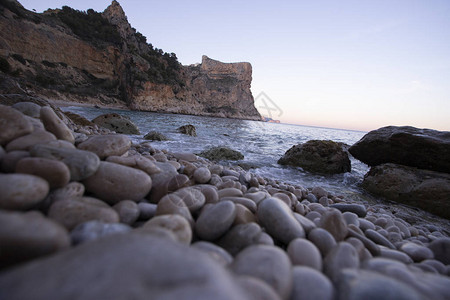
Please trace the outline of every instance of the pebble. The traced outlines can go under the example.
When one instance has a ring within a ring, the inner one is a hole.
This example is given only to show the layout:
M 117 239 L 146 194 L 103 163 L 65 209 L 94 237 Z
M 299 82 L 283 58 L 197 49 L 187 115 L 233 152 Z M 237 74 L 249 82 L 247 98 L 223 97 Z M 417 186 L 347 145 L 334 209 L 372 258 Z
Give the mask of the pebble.
M 134 223 L 139 218 L 140 212 L 138 204 L 136 204 L 136 202 L 129 200 L 123 200 L 113 205 L 113 209 L 118 213 L 120 222 L 126 224 L 130 225 Z
M 51 141 L 55 141 L 56 137 L 51 133 L 44 130 L 36 130 L 31 133 L 26 135 L 25 135 L 13 140 L 7 144 L 5 150 L 8 152 L 16 150 L 30 150 L 34 145 L 39 144 L 44 144 Z
M 26 157 L 30 157 L 30 153 L 27 151 L 12 151 L 4 154 L 1 164 L 0 168 L 1 172 L 6 173 L 14 173 L 17 162 Z
M 340 211 L 333 209 L 334 210 L 327 211 L 322 217 L 320 221 L 320 227 L 328 231 L 334 238 L 338 242 L 344 240 L 348 232 L 347 225 Z
M 49 146 L 53 146 L 59 148 L 63 148 L 76 149 L 75 145 L 67 141 L 63 140 L 54 140 L 52 141 L 46 142 L 45 144 Z
M 271 196 L 275 198 L 276 198 L 282 201 L 291 208 L 292 204 L 291 200 L 289 196 L 283 193 L 276 193 Z
M 329 232 L 324 229 L 320 228 L 315 228 L 310 231 L 308 235 L 308 240 L 309 240 L 314 243 L 321 253 L 323 258 L 324 257 L 330 252 L 332 248 L 334 248 L 336 244 L 336 240 L 334 238 Z
M 358 227 L 358 231 L 359 229 L 359 221 L 358 217 L 355 213 L 349 212 L 344 212 L 342 215 L 347 225 L 354 225 Z
M 313 188 L 311 192 L 317 199 L 320 199 L 322 197 L 328 197 L 328 193 L 324 188 L 316 186 L 316 187 Z
M 319 250 L 313 243 L 306 239 L 298 238 L 291 241 L 288 246 L 286 251 L 293 265 L 300 265 L 305 266 L 321 271 L 322 269 L 322 259 L 321 254 Z
M 34 175 L 40 177 L 44 179 L 48 182 L 50 189 L 54 189 L 63 187 L 69 183 L 70 177 L 70 171 L 68 167 L 62 162 L 50 159 L 30 157 L 21 159 L 16 165 L 15 172 L 18 173 Z
M 48 182 L 41 178 L 33 175 L 23 174 L 0 174 L 0 209 L 15 210 L 27 210 L 34 207 L 40 202 L 45 199 L 49 192 L 49 186 Z
M 309 193 L 306 197 L 306 200 L 310 202 L 311 203 L 317 203 L 318 201 L 318 200 L 315 195 L 310 193 L 310 195 Z
M 350 204 L 338 203 L 336 204 L 331 204 L 330 207 L 335 208 L 341 211 L 342 213 L 349 212 L 356 214 L 359 217 L 363 218 L 368 214 L 364 205 L 354 204 Z
M 83 142 L 78 145 L 78 149 L 89 151 L 95 153 L 101 160 L 109 156 L 120 156 L 124 154 L 129 150 L 131 145 L 131 141 L 129 137 L 125 135 L 119 134 L 112 135 L 96 135 L 90 136 L 87 140 Z
M 217 239 L 221 236 L 230 228 L 234 221 L 236 216 L 236 208 L 234 203 L 230 201 L 222 201 L 215 204 L 209 204 L 204 207 L 201 212 L 195 224 L 195 232 L 199 238 L 208 241 L 213 241 Z
M 92 152 L 75 149 L 61 148 L 56 147 L 42 144 L 38 144 L 33 147 L 30 151 L 31 156 L 35 157 L 39 157 L 57 160 L 61 161 L 67 165 L 70 171 L 71 177 L 71 181 L 80 181 L 91 176 L 96 172 L 100 165 L 100 160 L 98 156 Z
M 234 220 L 233 225 L 244 224 L 254 222 L 256 223 L 257 221 L 255 215 L 246 207 L 240 204 L 235 204 L 236 210 L 236 216 Z
M 246 300 L 281 300 L 280 296 L 278 295 L 272 287 L 262 280 L 255 277 L 242 275 L 236 278 L 237 284 L 243 289 L 246 294 Z
M 258 243 L 262 230 L 258 224 L 254 223 L 247 223 L 234 226 L 219 240 L 215 243 L 227 251 L 233 256 L 239 253 L 243 249 L 251 245 Z
M 54 134 L 57 139 L 65 140 L 73 144 L 75 140 L 70 129 L 67 126 L 56 114 L 52 108 L 48 106 L 45 106 L 40 108 L 40 118 L 46 130 Z
M 143 171 L 150 175 L 152 175 L 161 172 L 161 169 L 157 167 L 155 163 L 149 159 L 143 156 L 139 155 L 135 155 L 131 156 L 124 157 L 120 156 L 108 156 L 106 159 L 107 162 L 110 162 L 142 170 Z
M 358 239 L 363 243 L 366 248 L 372 255 L 376 256 L 380 255 L 380 247 L 375 243 L 371 240 L 362 234 L 358 233 L 350 228 L 349 227 L 348 236 L 353 237 Z
M 192 247 L 202 251 L 206 253 L 214 260 L 220 264 L 224 266 L 226 266 L 232 263 L 233 259 L 233 258 L 227 251 L 220 247 L 210 242 L 202 241 L 198 241 L 190 245 Z
M 108 223 L 115 223 L 119 222 L 119 216 L 115 210 L 114 210 L 105 203 L 97 199 L 89 197 L 81 197 L 79 198 L 74 198 L 64 199 L 53 203 L 49 209 L 48 217 L 63 225 L 66 229 L 71 230 L 80 224 L 93 220 L 102 221 Z
M 194 180 L 198 183 L 200 184 L 204 184 L 210 181 L 211 177 L 211 173 L 208 168 L 204 167 L 199 167 L 201 168 L 196 169 L 193 175 Z
M 365 231 L 365 236 L 377 244 L 382 245 L 391 249 L 393 249 L 395 250 L 396 248 L 391 242 L 376 231 L 371 229 L 369 229 Z
M 113 163 L 102 161 L 96 173 L 84 180 L 83 183 L 87 191 L 92 193 L 99 198 L 112 205 L 117 203 L 122 200 L 128 200 L 137 201 L 143 199 L 149 192 L 152 187 L 152 180 L 148 174 L 140 170 Z
M 346 242 L 340 242 L 335 246 L 331 250 L 326 256 L 323 263 L 324 267 L 324 272 L 333 282 L 337 282 L 340 277 L 341 271 L 346 268 L 350 268 L 354 269 L 359 267 L 359 258 L 358 254 L 355 249 L 352 245 Z
M 176 214 L 185 217 L 193 229 L 195 223 L 190 211 L 183 200 L 175 194 L 170 194 L 165 196 L 158 202 L 156 211 L 155 216 L 163 215 L 167 215 Z
M 183 160 L 189 162 L 195 162 L 199 159 L 198 158 L 195 154 L 189 153 L 172 153 L 173 156 L 179 160 Z
M 375 225 L 371 222 L 366 219 L 360 218 L 358 219 L 359 223 L 359 226 L 362 231 L 367 231 L 365 230 L 369 229 L 375 230 Z
M 190 211 L 192 213 L 193 213 L 199 210 L 205 203 L 206 202 L 205 197 L 201 191 L 192 187 L 186 187 L 180 189 L 173 193 L 176 195 L 181 198 L 186 205 Z
M 183 174 L 177 174 L 170 179 L 167 184 L 167 191 L 169 192 L 173 192 L 183 187 L 186 187 L 190 185 L 190 181 L 189 177 Z
M 29 120 L 21 113 L 15 109 L 0 104 L 0 145 L 3 146 L 11 141 L 16 139 L 22 136 L 29 134 L 34 130 L 33 126 Z
M 14 264 L 57 252 L 70 246 L 70 239 L 67 230 L 55 222 L 46 218 L 40 213 L 35 211 L 26 213 L 10 212 L 0 210 L 0 243 L 1 247 L 0 256 L 0 270 Z
M 315 219 L 319 219 L 320 220 L 322 216 L 319 212 L 315 211 L 311 211 L 307 213 L 305 217 L 311 221 L 315 222 L 314 221 Z
M 244 206 L 248 209 L 253 213 L 256 213 L 257 209 L 257 207 L 256 203 L 249 199 L 244 197 L 224 197 L 219 200 L 221 201 L 230 201 L 235 203 L 236 204 L 240 204 Z
M 218 191 L 219 199 L 226 197 L 242 197 L 243 195 L 242 191 L 239 189 L 234 188 L 230 187 L 231 188 L 227 188 L 221 189 Z
M 411 257 L 414 262 L 419 262 L 428 259 L 433 259 L 434 255 L 432 251 L 428 248 L 424 246 L 421 246 L 411 242 L 408 242 L 403 244 L 400 248 L 400 250 L 407 254 L 410 258 Z
M 33 118 L 40 118 L 40 114 L 41 106 L 32 102 L 18 102 L 11 106 L 13 108 L 19 111 L 25 115 L 29 116 Z
M 193 187 L 201 191 L 205 197 L 205 202 L 206 204 L 211 203 L 217 203 L 219 200 L 218 192 L 216 187 L 212 185 L 195 185 Z
M 331 300 L 335 299 L 335 290 L 330 280 L 324 275 L 320 272 L 312 268 L 304 266 L 294 266 L 292 271 L 293 275 L 293 289 L 289 300 L 305 300 L 309 299 L 320 300 Z
M 247 193 L 243 196 L 250 199 L 256 203 L 257 204 L 263 200 L 270 197 L 270 195 L 266 192 L 262 191 L 258 191 L 258 192 L 251 193 Z
M 313 222 L 309 219 L 297 213 L 293 213 L 295 218 L 300 224 L 306 233 L 307 234 L 316 227 L 315 223 Z
M 230 267 L 237 274 L 242 275 L 246 275 L 258 278 L 262 280 L 268 284 L 279 294 L 282 299 L 287 299 L 290 295 L 293 288 L 293 283 L 292 266 L 289 258 L 284 251 L 277 247 L 266 245 L 254 245 L 242 250 L 235 258 Z
M 260 223 L 273 238 L 287 245 L 295 238 L 305 238 L 305 232 L 303 228 L 295 218 L 291 209 L 282 201 L 276 198 L 267 198 L 259 203 L 258 207 L 257 216 Z
M 71 231 L 70 236 L 73 244 L 76 245 L 108 236 L 116 234 L 125 233 L 129 232 L 133 229 L 129 226 L 124 224 L 116 223 L 105 223 L 97 220 L 93 220 L 78 225 Z
M 435 259 L 441 262 L 446 265 L 450 265 L 450 238 L 440 238 L 433 241 L 431 242 L 428 247 L 433 253 Z
M 261 232 L 261 233 L 257 239 L 256 242 L 258 244 L 274 245 L 275 244 L 271 236 L 264 232 Z
M 151 219 L 144 224 L 140 229 L 144 232 L 148 229 L 157 228 L 162 228 L 170 231 L 175 234 L 178 242 L 188 245 L 191 243 L 192 237 L 192 230 L 190 226 L 188 221 L 183 217 L 179 215 L 174 214 L 172 215 L 164 215 L 156 216 Z
M 155 216 L 156 215 L 157 205 L 155 204 L 143 202 L 139 202 L 138 204 L 139 212 L 139 220 L 147 220 Z

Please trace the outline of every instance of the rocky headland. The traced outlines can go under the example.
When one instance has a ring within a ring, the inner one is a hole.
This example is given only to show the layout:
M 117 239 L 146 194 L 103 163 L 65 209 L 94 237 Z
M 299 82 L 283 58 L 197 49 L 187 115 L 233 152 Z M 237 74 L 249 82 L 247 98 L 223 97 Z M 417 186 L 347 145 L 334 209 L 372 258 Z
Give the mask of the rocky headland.
M 264 178 L 237 167 L 227 167 L 191 153 L 176 153 L 152 147 L 150 142 L 132 143 L 128 136 L 97 125 L 79 116 L 67 115 L 43 99 L 13 95 L 2 95 L 0 109 L 0 246 L 0 299 L 147 299 L 149 295 L 157 299 L 447 299 L 450 292 L 450 248 L 449 227 L 433 221 L 425 222 L 402 210 L 396 211 L 386 204 L 370 204 L 353 201 L 317 186 L 312 188 L 286 184 L 270 178 Z M 230 151 L 215 149 L 213 160 Z
M 250 63 L 223 63 L 203 56 L 200 64 L 188 66 L 180 65 L 175 53 L 166 53 L 147 42 L 146 38 L 130 25 L 120 4 L 116 0 L 101 14 L 90 9 L 84 12 L 65 7 L 61 9 L 50 9 L 43 13 L 36 13 L 26 10 L 16 0 L 5 0 L 0 3 L 0 30 L 2 34 L 0 41 L 0 94 L 23 94 L 43 97 L 49 100 L 71 102 L 83 104 L 125 108 L 136 110 L 152 111 L 256 120 L 261 120 L 261 116 L 256 109 L 250 88 L 252 79 L 252 67 Z

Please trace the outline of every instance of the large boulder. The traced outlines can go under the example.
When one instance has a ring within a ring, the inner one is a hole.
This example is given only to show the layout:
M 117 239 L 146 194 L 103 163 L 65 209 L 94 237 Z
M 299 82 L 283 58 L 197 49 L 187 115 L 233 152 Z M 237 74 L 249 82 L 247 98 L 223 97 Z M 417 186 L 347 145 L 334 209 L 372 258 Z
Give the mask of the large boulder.
M 344 151 L 341 145 L 333 141 L 327 140 L 311 140 L 305 143 L 296 145 L 292 147 L 278 160 L 278 164 L 295 166 L 300 167 L 307 171 L 316 173 L 327 174 L 343 173 L 351 171 L 351 163 L 348 156 L 348 152 Z
M 393 164 L 388 163 L 373 167 L 364 177 L 363 186 L 365 189 L 372 193 L 386 198 L 395 201 L 420 208 L 440 216 L 450 219 L 450 174 L 442 173 Z
M 446 131 L 445 132 L 427 129 L 420 129 L 408 126 L 397 127 L 395 126 L 388 126 L 370 132 L 354 145 L 350 147 L 349 151 L 354 157 L 371 166 L 379 165 L 385 163 L 392 163 L 436 171 L 450 173 L 450 132 Z
M 91 121 L 99 126 L 100 126 L 116 132 L 116 133 L 129 134 L 140 134 L 138 127 L 130 120 L 125 117 L 115 113 L 105 114 L 99 116 Z
M 214 147 L 204 151 L 198 154 L 198 155 L 208 159 L 212 161 L 231 160 L 240 160 L 244 159 L 244 155 L 238 151 L 230 149 L 231 148 L 226 147 L 222 147 L 218 146 L 220 147 Z

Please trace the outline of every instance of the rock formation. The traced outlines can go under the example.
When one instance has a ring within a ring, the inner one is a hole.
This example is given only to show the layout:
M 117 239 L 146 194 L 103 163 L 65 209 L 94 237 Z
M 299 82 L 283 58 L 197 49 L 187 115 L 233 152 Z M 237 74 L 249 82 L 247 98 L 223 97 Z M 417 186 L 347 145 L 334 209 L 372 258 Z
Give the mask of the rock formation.
M 184 66 L 179 63 L 174 53 L 166 53 L 147 42 L 146 38 L 130 25 L 120 4 L 116 0 L 101 14 L 89 9 L 86 13 L 65 7 L 38 14 L 26 10 L 16 1 L 3 1 L 0 5 L 0 28 L 2 35 L 0 42 L 0 93 L 24 93 L 49 99 L 126 107 L 137 110 L 153 111 L 260 120 L 261 116 L 256 109 L 250 88 L 252 77 L 252 66 L 248 63 L 223 63 L 203 56 L 201 64 Z

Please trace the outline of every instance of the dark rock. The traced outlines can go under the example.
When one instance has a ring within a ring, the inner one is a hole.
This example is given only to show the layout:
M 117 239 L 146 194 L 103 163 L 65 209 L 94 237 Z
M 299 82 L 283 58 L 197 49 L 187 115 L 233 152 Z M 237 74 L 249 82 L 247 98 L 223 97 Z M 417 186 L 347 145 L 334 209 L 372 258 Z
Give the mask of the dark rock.
M 169 139 L 166 136 L 156 131 L 151 131 L 145 135 L 144 138 L 144 139 L 154 141 L 166 141 Z
M 362 218 L 366 216 L 367 212 L 365 207 L 364 205 L 354 204 L 350 204 L 339 203 L 335 204 L 329 205 L 329 207 L 335 208 L 339 210 L 343 213 L 346 212 L 350 212 L 354 213 L 360 217 Z
M 94 126 L 95 124 L 84 117 L 72 112 L 67 112 L 69 111 L 63 113 L 74 123 L 74 124 L 84 126 Z
M 318 173 L 329 174 L 349 172 L 351 169 L 351 164 L 347 152 L 343 150 L 339 144 L 335 142 L 327 140 L 312 140 L 302 144 L 295 145 L 286 152 L 283 157 L 278 160 L 278 164 L 301 167 L 306 171 Z
M 115 113 L 110 113 L 112 114 L 108 114 L 100 115 L 91 121 L 99 126 L 100 126 L 116 132 L 116 133 L 129 134 L 140 134 L 138 127 L 126 117 L 120 115 Z
M 432 251 L 434 255 L 435 259 L 441 262 L 446 265 L 450 265 L 450 238 L 440 238 L 430 243 L 429 247 Z
M 198 155 L 213 161 L 230 160 L 240 160 L 244 159 L 244 156 L 239 151 L 233 150 L 227 147 L 213 147 L 198 154 Z
M 189 125 L 184 125 L 180 127 L 177 129 L 180 133 L 196 137 L 197 136 L 196 129 L 194 125 L 188 124 Z
M 371 166 L 374 166 L 386 163 L 393 163 L 442 172 L 450 173 L 450 132 L 425 129 L 420 129 L 408 126 L 397 127 L 395 126 L 388 126 L 370 132 L 354 145 L 350 147 L 349 151 L 354 157 Z
M 448 174 L 392 164 L 385 164 L 373 167 L 370 171 L 364 176 L 363 187 L 370 192 L 388 199 L 420 208 L 445 218 L 450 219 L 450 175 Z

